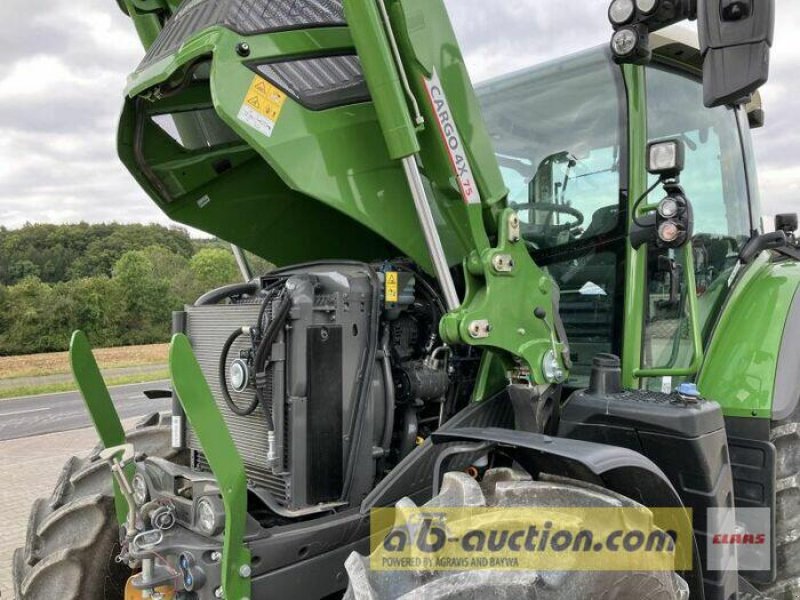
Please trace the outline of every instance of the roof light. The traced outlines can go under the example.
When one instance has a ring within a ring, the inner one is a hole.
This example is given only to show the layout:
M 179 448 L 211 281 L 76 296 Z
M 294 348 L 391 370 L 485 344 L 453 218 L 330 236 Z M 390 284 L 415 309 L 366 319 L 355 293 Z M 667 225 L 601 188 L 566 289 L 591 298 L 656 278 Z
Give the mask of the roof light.
M 636 0 L 636 5 L 639 11 L 647 15 L 652 14 L 657 9 L 659 4 L 659 0 Z
M 609 7 L 609 19 L 614 26 L 619 26 L 630 22 L 634 15 L 635 9 L 634 0 L 614 0 Z

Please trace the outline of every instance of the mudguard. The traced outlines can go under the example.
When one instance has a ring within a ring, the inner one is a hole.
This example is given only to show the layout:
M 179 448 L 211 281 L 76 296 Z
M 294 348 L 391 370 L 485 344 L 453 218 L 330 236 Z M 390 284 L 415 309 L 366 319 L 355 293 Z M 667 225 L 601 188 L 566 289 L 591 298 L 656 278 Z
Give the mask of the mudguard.
M 753 417 L 776 420 L 785 419 L 794 411 L 800 400 L 800 369 L 797 360 L 800 349 L 800 339 L 797 334 L 800 328 L 800 263 L 791 260 L 778 259 L 765 252 L 742 275 L 729 297 L 713 332 L 698 379 L 698 387 L 705 398 L 719 402 L 726 417 Z
M 459 442 L 488 443 L 501 448 L 535 478 L 542 473 L 554 474 L 598 485 L 632 499 L 646 506 L 663 508 L 684 506 L 680 496 L 667 477 L 657 465 L 641 454 L 626 448 L 576 440 L 550 437 L 546 435 L 499 428 L 476 428 L 464 427 L 433 433 L 432 442 L 437 445 Z M 679 572 L 689 585 L 692 598 L 705 598 L 699 550 L 695 541 L 694 548 L 694 569 L 689 572 Z

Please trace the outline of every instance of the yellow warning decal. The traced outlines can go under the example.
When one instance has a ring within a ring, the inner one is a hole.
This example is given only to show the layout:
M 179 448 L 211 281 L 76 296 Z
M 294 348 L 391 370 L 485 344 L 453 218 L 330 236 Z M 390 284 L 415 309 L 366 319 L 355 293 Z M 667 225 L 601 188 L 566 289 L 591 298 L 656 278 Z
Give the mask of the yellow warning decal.
M 238 117 L 242 121 L 269 137 L 271 136 L 277 123 L 286 99 L 286 94 L 276 87 L 260 77 L 256 75 L 253 79 L 246 95 Z
M 386 303 L 397 303 L 399 300 L 399 274 L 396 272 L 386 272 L 385 295 L 385 299 Z

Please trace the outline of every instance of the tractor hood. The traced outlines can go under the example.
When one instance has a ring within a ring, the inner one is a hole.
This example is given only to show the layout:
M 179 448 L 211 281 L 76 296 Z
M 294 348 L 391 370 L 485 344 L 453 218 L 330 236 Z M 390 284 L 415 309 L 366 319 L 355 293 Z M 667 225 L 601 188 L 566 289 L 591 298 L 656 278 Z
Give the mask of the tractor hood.
M 217 236 L 280 265 L 316 260 L 344 258 L 367 260 L 404 255 L 430 270 L 428 253 L 400 162 L 390 158 L 344 15 L 342 0 L 295 2 L 256 0 L 188 0 L 172 15 L 129 80 L 118 136 L 119 156 L 141 186 L 171 219 Z M 429 178 L 433 210 L 450 264 L 462 261 L 470 244 L 466 213 L 454 176 Z M 463 62 L 454 63 L 452 47 L 442 54 L 444 77 L 455 68 L 464 73 Z M 472 131 L 462 132 L 470 147 Z

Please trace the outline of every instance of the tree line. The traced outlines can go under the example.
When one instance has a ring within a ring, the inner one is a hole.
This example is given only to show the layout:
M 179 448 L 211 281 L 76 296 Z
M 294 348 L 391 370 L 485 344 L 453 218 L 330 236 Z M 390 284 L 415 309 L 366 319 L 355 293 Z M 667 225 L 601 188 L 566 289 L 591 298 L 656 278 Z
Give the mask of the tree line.
M 95 347 L 104 347 L 165 342 L 169 339 L 172 313 L 211 289 L 242 280 L 235 261 L 227 245 L 216 240 L 193 240 L 186 230 L 155 225 L 81 224 L 71 225 L 29 225 L 17 230 L 0 229 L 0 356 L 66 350 L 72 330 L 83 329 Z M 256 268 L 266 270 L 271 266 L 265 261 L 258 261 Z

